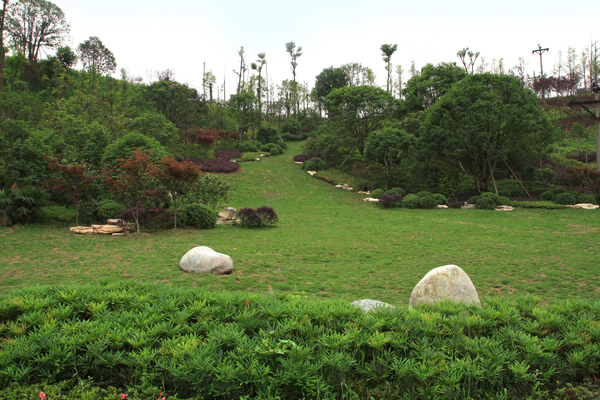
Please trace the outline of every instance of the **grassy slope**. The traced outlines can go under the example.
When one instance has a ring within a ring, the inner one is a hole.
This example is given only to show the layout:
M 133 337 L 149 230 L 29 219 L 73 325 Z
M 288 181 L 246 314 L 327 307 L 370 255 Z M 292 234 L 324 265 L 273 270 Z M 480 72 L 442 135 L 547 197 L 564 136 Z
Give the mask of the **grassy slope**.
M 182 230 L 119 237 L 69 234 L 66 229 L 34 225 L 14 229 L 0 228 L 0 284 L 5 288 L 39 284 L 86 283 L 105 276 L 148 281 L 163 281 L 179 285 L 207 286 L 215 289 L 234 290 L 304 292 L 321 298 L 340 297 L 349 299 L 372 298 L 395 304 L 407 304 L 411 289 L 429 269 L 452 263 L 461 266 L 471 277 L 481 297 L 532 293 L 545 299 L 574 297 L 600 299 L 600 283 L 597 278 L 600 267 L 600 212 L 584 210 L 518 210 L 508 213 L 468 210 L 386 210 L 361 202 L 361 195 L 337 189 L 308 175 L 292 162 L 292 156 L 298 153 L 298 144 L 294 144 L 284 155 L 242 165 L 242 172 L 232 176 L 237 191 L 227 205 L 239 208 L 266 205 L 274 207 L 280 218 L 279 226 L 259 229 L 224 227 L 206 231 Z M 179 260 L 191 247 L 205 245 L 234 258 L 235 272 L 230 276 L 194 275 L 182 273 L 178 266 Z

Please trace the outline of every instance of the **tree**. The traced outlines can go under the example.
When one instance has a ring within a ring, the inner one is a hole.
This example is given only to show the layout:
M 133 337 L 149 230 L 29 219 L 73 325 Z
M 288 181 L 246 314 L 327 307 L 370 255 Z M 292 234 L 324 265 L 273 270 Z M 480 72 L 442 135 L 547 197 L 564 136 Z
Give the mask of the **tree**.
M 392 45 L 388 44 L 384 44 L 379 48 L 382 52 L 383 59 L 386 64 L 387 77 L 386 86 L 388 93 L 391 89 L 391 57 L 397 49 L 397 44 Z
M 345 87 L 349 85 L 350 79 L 347 72 L 342 68 L 336 68 L 332 67 L 326 68 L 316 77 L 315 88 L 316 98 L 318 102 L 322 103 L 327 95 L 334 89 Z
M 363 67 L 360 63 L 350 63 L 340 66 L 347 74 L 349 78 L 348 86 L 375 85 L 376 75 L 371 69 L 367 67 Z
M 265 57 L 265 53 L 259 53 L 258 56 L 257 63 L 252 63 L 251 66 L 252 69 L 258 71 L 259 77 L 258 75 L 257 89 L 257 93 L 259 108 L 259 112 L 262 116 L 262 97 L 261 93 L 262 83 L 262 77 L 261 73 L 263 68 L 266 63 Z
M 414 136 L 401 129 L 391 128 L 384 128 L 371 133 L 368 137 L 366 141 L 364 153 L 364 160 L 369 163 L 378 163 L 383 165 L 388 177 L 388 186 L 390 183 L 391 171 L 398 168 L 403 160 L 408 154 L 410 149 L 415 145 L 416 141 Z
M 351 137 L 362 156 L 365 145 L 365 142 L 370 133 L 380 128 L 383 121 L 389 118 L 394 110 L 396 102 L 392 95 L 380 88 L 372 86 L 356 86 L 352 87 L 346 87 L 334 90 L 325 98 L 324 103 L 325 108 L 328 112 L 329 118 L 335 127 L 339 128 Z
M 78 227 L 78 219 L 79 215 L 78 206 L 84 194 L 90 187 L 97 177 L 86 174 L 87 170 L 87 165 L 67 165 L 63 164 L 56 158 L 50 158 L 47 154 L 45 160 L 48 162 L 50 170 L 56 174 L 44 181 L 42 186 L 56 192 L 61 192 L 66 194 L 69 201 L 75 206 L 76 214 L 76 219 L 75 223 Z
M 286 45 L 286 51 L 290 54 L 291 58 L 291 66 L 293 74 L 293 96 L 294 94 L 293 102 L 294 118 L 298 119 L 297 113 L 299 105 L 298 103 L 297 88 L 296 76 L 297 58 L 302 55 L 302 47 L 298 47 L 296 51 L 296 46 L 294 42 L 287 42 Z
M 210 97 L 210 103 L 214 102 L 213 101 L 213 88 L 215 84 L 216 86 L 216 78 L 212 72 L 213 71 L 208 71 L 204 73 L 203 82 L 203 87 L 204 87 L 206 91 L 206 87 L 210 88 L 209 89 Z
M 3 0 L 3 4 L 2 13 L 0 16 L 0 95 L 2 94 L 3 90 L 5 60 L 4 31 L 5 29 L 6 14 L 8 2 L 10 0 Z
M 45 0 L 21 0 L 9 6 L 7 23 L 6 28 L 10 37 L 12 45 L 24 53 L 29 61 L 36 61 L 39 56 L 40 49 L 45 48 L 55 48 L 63 43 L 70 31 L 70 27 L 62 10 L 54 4 Z
M 112 73 L 114 73 L 116 69 L 116 64 L 114 55 L 109 49 L 105 47 L 98 37 L 92 35 L 89 39 L 78 45 L 77 51 L 81 62 L 82 62 L 86 70 L 102 75 Z
M 136 230 L 139 234 L 139 210 L 143 208 L 143 200 L 149 190 L 156 188 L 154 171 L 158 168 L 158 164 L 152 160 L 151 155 L 152 151 L 145 151 L 137 147 L 126 160 L 119 160 L 123 163 L 120 166 L 106 167 L 102 169 L 102 179 L 109 187 L 112 197 L 118 200 L 128 208 L 134 209 L 133 213 L 136 226 Z
M 507 75 L 500 76 L 486 73 L 469 76 L 457 83 L 439 100 L 430 108 L 422 127 L 422 135 L 419 140 L 420 151 L 423 158 L 435 156 L 453 160 L 466 169 L 474 178 L 479 192 L 485 192 L 498 162 L 510 161 L 513 166 L 520 161 L 533 159 L 551 144 L 553 129 L 538 103 L 535 94 L 531 91 L 522 87 L 518 79 Z
M 173 201 L 174 217 L 174 229 L 177 229 L 177 214 L 180 203 L 180 196 L 184 196 L 192 189 L 193 185 L 197 182 L 201 175 L 201 168 L 190 162 L 179 162 L 171 157 L 164 157 L 159 161 L 158 166 L 153 172 L 163 188 L 169 191 Z
M 56 54 L 56 57 L 60 62 L 63 67 L 67 68 L 71 68 L 76 64 L 77 60 L 77 56 L 69 46 L 58 47 Z
M 466 75 L 463 69 L 457 66 L 456 63 L 441 63 L 436 66 L 428 64 L 423 68 L 420 74 L 416 74 L 410 78 L 407 82 L 403 92 L 405 103 L 405 108 L 407 112 L 411 112 L 424 110 L 430 107 L 446 93 L 453 84 L 463 79 Z
M 457 57 L 460 59 L 467 74 L 474 74 L 474 67 L 476 60 L 479 56 L 480 52 L 475 53 L 472 51 L 470 51 L 468 47 L 467 47 L 457 52 Z M 469 60 L 465 59 L 468 55 Z M 470 67 L 470 72 L 469 70 Z
M 247 72 L 247 67 L 245 63 L 244 55 L 245 51 L 244 50 L 244 46 L 241 46 L 239 50 L 238 49 L 238 54 L 240 57 L 240 63 L 239 72 L 235 70 L 232 71 L 238 76 L 237 94 L 240 94 L 244 84 L 244 77 L 246 70 Z

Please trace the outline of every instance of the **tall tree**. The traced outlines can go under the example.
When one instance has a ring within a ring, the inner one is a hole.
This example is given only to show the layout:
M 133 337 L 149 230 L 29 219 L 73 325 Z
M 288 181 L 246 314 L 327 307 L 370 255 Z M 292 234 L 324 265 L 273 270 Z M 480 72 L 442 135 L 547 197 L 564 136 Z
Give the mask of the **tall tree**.
M 5 63 L 5 55 L 4 36 L 4 32 L 6 16 L 7 7 L 9 0 L 2 0 L 3 2 L 2 14 L 0 16 L 0 95 L 2 94 L 3 90 L 4 71 Z
M 286 45 L 286 51 L 290 54 L 291 58 L 291 66 L 293 74 L 293 102 L 294 118 L 298 119 L 297 113 L 298 109 L 298 103 L 296 75 L 297 59 L 299 57 L 302 55 L 302 47 L 298 47 L 296 50 L 296 46 L 294 42 L 287 42 Z
M 467 47 L 457 52 L 457 56 L 461 61 L 466 73 L 473 75 L 474 73 L 474 66 L 476 61 L 480 54 L 480 52 L 475 53 Z M 468 61 L 467 59 L 468 56 Z
M 350 79 L 347 72 L 342 68 L 336 68 L 332 67 L 326 68 L 316 77 L 315 88 L 316 99 L 321 105 L 326 96 L 335 89 L 348 86 Z
M 465 71 L 454 63 L 441 63 L 436 66 L 428 63 L 422 70 L 420 74 L 414 76 L 408 80 L 403 91 L 406 111 L 411 112 L 424 110 L 430 107 L 446 93 L 454 83 L 463 79 L 466 75 Z
M 369 68 L 363 66 L 359 63 L 349 63 L 341 66 L 341 67 L 347 74 L 349 78 L 348 86 L 374 85 L 375 85 L 376 74 Z
M 244 77 L 245 73 L 247 70 L 247 66 L 245 62 L 244 56 L 245 52 L 244 47 L 242 45 L 238 51 L 238 55 L 240 56 L 240 63 L 239 72 L 235 70 L 232 71 L 238 76 L 237 94 L 239 94 L 242 89 L 244 85 Z
M 397 44 L 392 45 L 388 44 L 384 44 L 379 48 L 382 52 L 383 59 L 386 64 L 387 78 L 386 85 L 386 89 L 389 93 L 392 87 L 391 82 L 391 57 L 397 49 Z
M 79 45 L 77 49 L 80 61 L 84 64 L 84 69 L 101 75 L 112 73 L 114 73 L 117 65 L 113 53 L 107 48 L 103 44 L 99 38 L 95 36 L 92 36 Z
M 338 129 L 343 135 L 348 135 L 349 140 L 353 141 L 362 156 L 365 145 L 365 142 L 370 133 L 382 127 L 383 121 L 389 118 L 394 111 L 396 102 L 392 95 L 378 87 L 370 86 L 354 86 L 352 87 L 346 87 L 334 90 L 325 98 L 324 106 L 328 113 L 332 126 Z
M 209 98 L 211 104 L 213 101 L 213 88 L 216 84 L 216 78 L 212 72 L 212 69 L 204 73 L 203 81 L 203 85 L 205 88 L 208 87 L 210 96 Z
M 258 56 L 257 62 L 250 65 L 252 69 L 257 71 L 259 75 L 257 82 L 257 93 L 259 108 L 259 112 L 262 116 L 262 97 L 261 90 L 263 85 L 262 82 L 262 70 L 266 62 L 265 57 L 265 53 L 259 53 Z
M 508 162 L 513 166 L 533 159 L 544 152 L 552 141 L 553 128 L 540 106 L 534 93 L 524 88 L 516 77 L 486 73 L 471 75 L 453 85 L 442 98 L 433 105 L 427 115 L 421 129 L 422 134 L 419 140 L 422 157 L 427 158 L 435 156 L 461 163 L 473 177 L 479 192 L 486 191 L 498 163 Z
M 29 61 L 36 61 L 39 56 L 40 49 L 45 48 L 53 49 L 61 45 L 70 32 L 70 27 L 62 10 L 53 3 L 45 0 L 20 0 L 8 7 L 8 16 L 6 28 L 10 37 L 12 45 L 25 54 Z

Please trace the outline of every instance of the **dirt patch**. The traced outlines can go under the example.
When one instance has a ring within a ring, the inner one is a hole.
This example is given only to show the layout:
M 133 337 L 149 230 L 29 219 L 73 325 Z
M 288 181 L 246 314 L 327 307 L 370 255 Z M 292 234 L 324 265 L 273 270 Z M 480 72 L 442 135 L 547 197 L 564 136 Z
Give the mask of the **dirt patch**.
M 269 293 L 271 294 L 275 294 L 273 288 L 271 284 L 267 284 L 269 289 Z
M 573 233 L 580 235 L 585 235 L 598 232 L 600 229 L 599 227 L 594 227 L 579 225 L 567 225 L 566 228 L 572 231 L 574 231 Z

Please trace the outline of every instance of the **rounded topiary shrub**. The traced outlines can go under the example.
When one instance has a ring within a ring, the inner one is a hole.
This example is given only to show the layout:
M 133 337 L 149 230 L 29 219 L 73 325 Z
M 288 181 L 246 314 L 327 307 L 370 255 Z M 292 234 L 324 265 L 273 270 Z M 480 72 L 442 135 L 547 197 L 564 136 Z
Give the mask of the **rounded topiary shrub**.
M 251 152 L 258 152 L 258 147 L 254 144 L 249 144 L 248 147 L 248 151 Z
M 468 205 L 469 204 L 476 204 L 479 198 L 479 196 L 473 196 L 471 197 L 467 200 Z
M 404 198 L 402 202 L 402 206 L 403 208 L 416 209 L 420 207 L 419 203 L 420 201 L 419 197 L 417 195 L 413 194 L 409 194 L 404 197 Z
M 554 194 L 552 191 L 553 190 L 549 190 L 542 193 L 541 192 L 540 199 L 543 201 L 551 201 Z
M 512 202 L 508 197 L 504 196 L 499 196 L 497 201 L 496 202 L 497 205 L 505 205 L 512 206 Z
M 292 135 L 296 135 L 300 134 L 301 129 L 301 125 L 299 121 L 295 119 L 291 118 L 288 118 L 283 124 L 280 131 L 288 133 Z
M 403 195 L 399 194 L 390 195 L 386 193 L 383 193 L 379 198 L 379 204 L 385 208 L 389 208 L 400 207 L 402 202 L 402 196 Z
M 496 203 L 493 198 L 489 197 L 480 196 L 476 203 L 476 208 L 479 209 L 491 210 L 495 210 L 496 206 Z
M 329 166 L 325 161 L 321 160 L 317 162 L 318 170 L 321 171 L 325 171 L 329 169 Z
M 419 199 L 419 208 L 424 209 L 432 209 L 437 208 L 438 204 L 438 203 L 437 199 L 432 196 L 424 196 Z
M 307 160 L 309 161 L 305 161 L 302 166 L 305 171 L 317 171 L 318 169 L 318 163 L 312 160 Z
M 217 213 L 203 205 L 198 203 L 191 204 L 182 205 L 178 212 L 178 216 L 181 222 L 186 225 L 190 225 L 195 227 L 198 229 L 210 229 L 216 227 L 217 218 Z
M 403 189 L 399 187 L 395 187 L 385 192 L 387 194 L 391 196 L 399 194 L 403 196 L 406 195 L 406 191 Z
M 509 190 L 499 190 L 498 193 L 499 196 L 503 197 L 507 197 L 511 196 L 511 191 Z
M 276 142 L 280 140 L 279 132 L 278 132 L 277 128 L 271 125 L 265 125 L 267 124 L 261 126 L 257 133 L 257 139 L 262 143 L 271 143 Z
M 580 203 L 586 203 L 597 204 L 596 196 L 592 194 L 586 194 L 582 193 L 577 196 L 577 202 Z
M 293 140 L 293 135 L 291 133 L 285 132 L 281 134 L 282 139 L 285 141 L 289 141 Z
M 485 192 L 480 195 L 479 198 L 491 198 L 496 204 L 499 196 L 492 192 Z
M 554 196 L 552 200 L 553 203 L 556 204 L 568 205 L 572 205 L 577 203 L 577 199 L 572 194 L 568 193 L 559 193 Z
M 238 150 L 243 153 L 249 151 L 249 147 L 246 143 L 242 143 L 238 146 Z
M 98 207 L 97 214 L 100 220 L 105 223 L 107 219 L 120 219 L 122 211 L 126 208 L 122 204 L 112 200 L 107 199 L 99 202 Z
M 382 194 L 384 194 L 384 190 L 379 188 L 380 189 L 376 189 L 371 192 L 370 197 L 371 198 L 375 199 L 379 199 Z
M 271 146 L 267 145 L 264 145 L 260 147 L 260 151 L 263 152 L 267 153 L 270 152 Z
M 419 198 L 430 197 L 434 196 L 433 195 L 431 192 L 427 191 L 421 191 L 416 194 Z
M 447 199 L 444 195 L 437 193 L 432 195 L 433 198 L 436 199 L 438 205 L 447 205 Z
M 281 153 L 280 152 L 276 147 L 274 147 L 270 149 L 270 155 L 273 156 L 277 156 Z
M 278 143 L 278 147 L 279 146 L 283 149 L 287 149 L 288 147 L 287 143 L 283 141 L 281 141 Z

